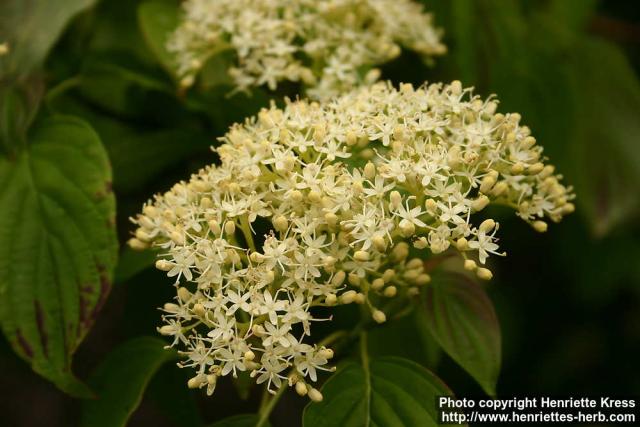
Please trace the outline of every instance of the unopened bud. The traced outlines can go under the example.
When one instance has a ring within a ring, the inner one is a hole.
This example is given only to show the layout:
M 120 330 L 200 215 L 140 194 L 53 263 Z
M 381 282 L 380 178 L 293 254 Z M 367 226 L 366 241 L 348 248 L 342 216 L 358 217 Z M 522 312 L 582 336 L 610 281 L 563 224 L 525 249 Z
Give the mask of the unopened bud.
M 492 219 L 487 219 L 480 224 L 479 230 L 485 233 L 487 233 L 494 229 L 496 225 L 495 221 Z
M 189 389 L 196 389 L 200 387 L 206 380 L 206 377 L 203 375 L 198 375 L 194 377 L 190 379 L 189 379 L 187 384 Z
M 388 287 L 384 289 L 383 294 L 386 297 L 394 297 L 397 293 L 397 288 L 394 286 L 388 286 Z
M 485 195 L 480 195 L 478 198 L 473 201 L 471 206 L 473 210 L 477 212 L 482 210 L 483 209 L 490 203 L 490 199 Z
M 415 280 L 415 283 L 420 286 L 426 285 L 427 284 L 431 282 L 431 277 L 429 274 L 423 273 L 424 274 L 420 274 Z
M 381 236 L 377 235 L 372 238 L 372 243 L 375 249 L 381 252 L 385 251 L 386 247 L 386 240 Z
M 491 194 L 496 197 L 497 197 L 504 193 L 508 188 L 508 184 L 504 181 L 501 181 L 495 185 L 491 191 Z
M 490 280 L 493 276 L 492 272 L 489 269 L 485 268 L 478 268 L 476 272 L 477 276 L 481 279 L 484 280 Z
M 192 295 L 187 288 L 183 287 L 179 287 L 177 291 L 178 298 L 183 302 L 187 302 L 191 297 Z
M 224 226 L 224 230 L 227 235 L 231 235 L 235 233 L 236 227 L 235 222 L 231 221 L 227 221 Z
M 407 261 L 406 268 L 409 269 L 422 269 L 423 267 L 423 260 L 419 258 L 412 258 L 408 263 Z
M 489 192 L 493 187 L 496 182 L 496 180 L 493 176 L 487 175 L 481 180 L 480 191 L 480 192 L 485 193 Z
M 338 217 L 335 213 L 331 212 L 329 212 L 324 215 L 325 220 L 330 227 L 333 228 L 337 225 Z
M 274 218 L 273 223 L 274 226 L 277 231 L 284 232 L 288 229 L 288 222 L 286 218 L 281 215 Z
M 352 290 L 351 290 L 344 292 L 340 297 L 340 299 L 341 303 L 345 304 L 349 304 L 354 302 L 356 295 L 356 291 Z
M 199 303 L 196 303 L 193 307 L 193 311 L 197 316 L 202 317 L 206 314 L 206 311 L 203 305 Z
M 396 273 L 394 269 L 387 269 L 383 274 L 382 278 L 386 284 L 387 283 L 388 283 L 395 277 Z
M 359 251 L 355 251 L 354 255 L 354 259 L 357 261 L 361 261 L 362 262 L 367 261 L 370 259 L 370 255 L 369 252 L 361 250 L 357 250 Z
M 308 390 L 307 386 L 306 385 L 303 381 L 298 381 L 295 386 L 296 393 L 301 396 L 305 396 L 307 394 Z
M 331 281 L 332 285 L 336 287 L 341 286 L 344 281 L 346 277 L 346 273 L 340 269 L 333 277 Z
M 312 402 L 320 402 L 323 400 L 323 396 L 321 392 L 318 390 L 314 388 L 310 388 L 308 391 L 308 396 Z
M 532 225 L 534 226 L 533 227 L 536 231 L 541 233 L 546 232 L 548 228 L 548 224 L 546 222 L 542 221 L 535 221 Z
M 466 238 L 462 237 L 456 241 L 456 246 L 459 251 L 464 251 L 468 249 L 468 242 Z
M 348 281 L 350 285 L 356 286 L 360 284 L 361 279 L 357 274 L 352 272 L 348 274 Z
M 476 269 L 477 267 L 476 261 L 468 259 L 464 261 L 464 268 L 465 270 L 472 271 Z
M 385 284 L 384 280 L 381 278 L 375 278 L 371 284 L 371 288 L 374 290 L 379 290 L 383 288 Z
M 148 248 L 149 246 L 148 244 L 136 238 L 130 238 L 127 243 L 132 249 L 137 250 L 143 250 Z
M 402 198 L 399 192 L 394 190 L 390 194 L 390 206 L 394 209 L 398 207 L 401 204 Z
M 221 229 L 220 225 L 218 221 L 214 219 L 210 220 L 209 219 L 208 224 L 210 229 L 215 235 L 219 235 L 221 233 Z
M 158 270 L 164 271 L 168 271 L 172 269 L 173 265 L 169 261 L 160 259 L 156 261 L 155 266 Z
M 380 310 L 374 310 L 372 314 L 372 319 L 373 317 L 374 321 L 380 324 L 386 322 L 386 316 L 384 312 Z
M 165 325 L 157 329 L 161 335 L 168 336 L 173 335 L 175 330 L 173 326 L 169 325 Z

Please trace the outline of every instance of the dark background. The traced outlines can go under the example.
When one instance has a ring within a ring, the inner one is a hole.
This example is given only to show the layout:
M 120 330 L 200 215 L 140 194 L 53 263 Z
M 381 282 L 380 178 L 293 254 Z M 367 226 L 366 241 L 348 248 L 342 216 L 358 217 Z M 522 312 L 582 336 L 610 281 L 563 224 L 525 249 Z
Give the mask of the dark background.
M 465 86 L 474 85 L 480 95 L 499 94 L 501 112 L 518 111 L 568 181 L 576 185 L 578 211 L 540 236 L 509 212 L 495 211 L 501 220 L 501 246 L 508 251 L 508 257 L 494 260 L 495 278 L 487 288 L 499 315 L 503 337 L 503 366 L 498 384 L 498 395 L 604 396 L 640 396 L 640 255 L 638 213 L 640 186 L 640 117 L 637 74 L 640 69 L 640 7 L 635 1 L 602 1 L 590 9 L 590 1 L 440 1 L 426 1 L 427 9 L 435 11 L 437 24 L 444 27 L 450 53 L 429 68 L 408 53 L 384 68 L 384 77 L 411 82 L 461 80 Z M 85 117 L 97 130 L 111 155 L 122 243 L 133 229 L 126 221 L 150 195 L 214 159 L 208 148 L 229 124 L 257 110 L 266 101 L 265 95 L 228 100 L 218 91 L 202 95 L 208 108 L 186 110 L 177 99 L 121 77 L 117 67 L 162 80 L 167 78 L 152 60 L 136 27 L 135 1 L 111 0 L 76 18 L 50 55 L 45 68 L 49 87 L 79 74 L 84 82 L 56 98 L 55 109 Z M 112 294 L 93 328 L 75 356 L 75 371 L 85 379 L 111 348 L 131 337 L 154 334 L 159 318 L 157 310 L 174 292 L 161 274 L 149 268 L 131 276 L 121 264 Z M 71 426 L 77 423 L 80 404 L 35 374 L 12 352 L 3 337 L 0 341 L 0 424 L 8 426 Z M 227 383 L 212 398 L 186 390 L 184 373 L 169 364 L 154 378 L 130 426 L 178 426 L 200 416 L 207 423 L 234 413 L 255 411 L 257 395 L 243 402 Z M 436 371 L 458 396 L 481 395 L 481 390 L 464 371 L 444 356 Z M 298 423 L 305 400 L 287 395 L 276 408 L 274 420 L 288 426 Z M 607 56 L 612 46 L 625 54 L 624 71 Z

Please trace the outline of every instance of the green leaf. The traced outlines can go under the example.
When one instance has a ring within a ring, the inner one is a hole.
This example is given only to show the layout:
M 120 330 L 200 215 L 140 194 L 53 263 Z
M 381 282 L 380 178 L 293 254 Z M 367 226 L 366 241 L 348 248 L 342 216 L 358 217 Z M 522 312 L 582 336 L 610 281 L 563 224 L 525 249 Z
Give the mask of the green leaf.
M 160 63 L 172 76 L 176 76 L 176 65 L 173 57 L 166 48 L 167 40 L 169 36 L 178 26 L 179 14 L 179 6 L 177 2 L 173 0 L 153 0 L 142 3 L 138 9 L 138 20 L 140 28 L 147 44 Z
M 464 275 L 456 273 L 448 273 L 435 276 L 425 293 L 425 301 L 428 326 L 432 334 L 447 354 L 467 371 L 491 397 L 495 395 L 495 388 L 501 365 L 501 337 L 499 323 L 492 303 L 481 286 Z
M 58 1 L 42 0 L 3 0 L 0 4 L 0 42 L 8 42 L 10 50 L 8 54 L 0 57 L 0 78 L 10 76 L 17 78 L 25 76 L 41 65 L 50 49 L 56 41 L 71 18 L 81 11 L 86 9 L 94 4 L 96 0 L 62 0 Z
M 254 414 L 242 414 L 226 418 L 222 420 L 210 425 L 209 427 L 253 427 L 258 423 L 259 419 L 258 415 Z M 265 427 L 269 427 L 270 425 L 268 422 L 264 424 Z
M 323 401 L 319 403 L 311 403 L 306 407 L 303 417 L 303 426 L 308 427 L 340 426 L 345 427 L 379 426 L 392 427 L 420 427 L 437 426 L 437 415 L 436 400 L 438 396 L 453 395 L 447 386 L 431 372 L 412 361 L 395 357 L 383 357 L 366 361 L 364 366 L 351 362 L 347 363 L 333 375 L 322 387 Z
M 373 356 L 397 356 L 412 360 L 430 369 L 434 369 L 439 362 L 441 351 L 439 344 L 435 341 L 426 325 L 424 310 L 416 309 L 410 313 L 397 319 L 393 319 L 369 331 L 367 341 L 369 354 Z M 412 341 L 412 345 L 405 344 Z
M 44 91 L 44 84 L 41 78 L 33 77 L 15 84 L 4 84 L 0 81 L 0 121 L 0 150 L 9 156 L 15 156 L 20 145 L 26 144 L 28 130 L 37 114 Z
M 155 373 L 163 364 L 178 357 L 175 352 L 164 349 L 165 343 L 159 339 L 148 337 L 142 337 L 128 341 L 111 352 L 91 376 L 89 382 L 98 395 L 97 399 L 85 401 L 83 406 L 80 425 L 88 427 L 118 427 L 125 426 L 129 418 L 141 402 L 145 389 Z
M 181 369 L 176 369 L 176 365 L 172 363 L 168 363 L 161 367 L 149 384 L 144 398 L 149 401 L 162 417 L 169 422 L 175 427 L 202 427 L 204 424 L 197 402 L 197 398 L 201 395 L 201 390 L 197 390 L 189 389 L 186 385 L 189 378 L 192 374 L 191 370 Z
M 152 249 L 141 251 L 134 250 L 128 247 L 124 248 L 119 257 L 118 263 L 114 275 L 114 283 L 119 284 L 125 282 L 131 279 L 135 276 L 153 265 L 156 259 L 157 253 Z
M 55 383 L 59 388 L 73 395 L 86 397 L 92 393 L 70 372 L 72 355 L 93 323 L 110 290 L 113 270 L 117 255 L 117 242 L 115 232 L 115 200 L 111 190 L 111 174 L 107 156 L 97 135 L 86 123 L 72 117 L 57 116 L 45 120 L 31 132 L 28 148 L 12 161 L 0 156 L 0 284 L 0 321 L 4 333 L 16 352 L 30 363 L 36 372 Z
M 602 40 L 585 38 L 573 47 L 568 66 L 575 104 L 574 128 L 568 149 L 568 157 L 573 161 L 567 166 L 574 166 L 566 174 L 575 182 L 579 210 L 586 214 L 593 231 L 597 236 L 602 236 L 621 224 L 637 219 L 640 213 L 640 123 L 640 82 L 621 50 L 616 46 Z

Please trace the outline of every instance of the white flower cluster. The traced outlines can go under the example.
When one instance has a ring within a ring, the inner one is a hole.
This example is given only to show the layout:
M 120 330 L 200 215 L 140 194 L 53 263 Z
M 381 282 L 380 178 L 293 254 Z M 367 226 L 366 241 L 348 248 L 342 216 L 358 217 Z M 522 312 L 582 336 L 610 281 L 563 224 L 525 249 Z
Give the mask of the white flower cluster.
M 273 91 L 279 82 L 285 80 L 304 83 L 308 95 L 317 98 L 325 98 L 342 93 L 366 81 L 371 82 L 377 79 L 379 71 L 372 68 L 399 55 L 402 46 L 415 51 L 426 58 L 444 53 L 446 49 L 440 40 L 440 31 L 434 28 L 431 15 L 423 12 L 421 5 L 410 0 L 187 0 L 184 4 L 184 14 L 182 22 L 169 38 L 167 48 L 175 56 L 182 85 L 187 87 L 192 85 L 196 76 L 209 57 L 225 49 L 232 49 L 236 56 L 236 64 L 228 71 L 240 91 L 265 84 Z
M 354 303 L 365 304 L 376 323 L 386 321 L 385 302 L 395 296 L 414 296 L 430 279 L 420 258 L 409 258 L 411 246 L 424 253 L 421 258 L 453 248 L 464 256 L 466 268 L 485 280 L 491 278 L 491 271 L 482 266 L 490 254 L 499 254 L 494 219 L 486 219 L 476 226 L 473 215 L 491 203 L 509 205 L 538 231 L 546 231 L 545 216 L 556 222 L 573 210 L 571 189 L 562 185 L 552 166 L 543 164 L 542 150 L 526 126 L 520 125 L 520 114 L 496 114 L 496 101 L 479 99 L 457 81 L 449 85 L 434 84 L 416 89 L 406 83 L 398 90 L 386 83 L 360 88 L 324 104 L 287 101 L 286 109 L 264 108 L 257 116 L 232 127 L 217 150 L 222 164 L 203 169 L 187 182 L 180 182 L 164 194 L 156 196 L 133 221 L 139 227 L 129 244 L 140 250 L 152 244 L 161 249 L 161 257 L 156 266 L 176 279 L 177 301 L 167 304 L 160 333 L 174 337 L 173 345 L 181 344 L 189 360 L 183 364 L 196 368 L 198 374 L 188 383 L 192 387 L 206 387 L 212 392 L 218 377 L 246 370 L 271 389 L 281 387 L 285 379 L 316 401 L 323 397 L 308 383 L 316 380 L 318 369 L 325 369 L 334 352 L 309 340 L 315 307 Z

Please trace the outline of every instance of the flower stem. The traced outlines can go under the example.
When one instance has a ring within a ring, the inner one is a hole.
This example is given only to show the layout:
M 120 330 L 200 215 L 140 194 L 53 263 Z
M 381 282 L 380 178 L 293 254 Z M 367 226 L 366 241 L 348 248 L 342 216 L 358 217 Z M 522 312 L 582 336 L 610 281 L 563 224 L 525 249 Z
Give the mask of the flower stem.
M 287 384 L 283 384 L 278 390 L 275 395 L 269 399 L 263 399 L 259 413 L 259 419 L 255 427 L 264 427 L 268 421 L 270 415 L 277 403 L 287 389 Z M 265 393 L 269 393 L 268 392 L 265 388 Z

